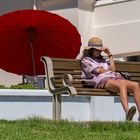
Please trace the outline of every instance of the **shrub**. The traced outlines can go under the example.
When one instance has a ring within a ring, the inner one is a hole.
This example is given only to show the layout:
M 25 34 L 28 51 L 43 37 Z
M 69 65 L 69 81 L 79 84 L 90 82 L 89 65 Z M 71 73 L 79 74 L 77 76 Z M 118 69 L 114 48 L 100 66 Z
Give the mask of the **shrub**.
M 39 89 L 41 88 L 35 87 L 31 84 L 15 84 L 17 85 L 12 85 L 9 87 L 4 86 L 6 85 L 0 85 L 0 89 Z

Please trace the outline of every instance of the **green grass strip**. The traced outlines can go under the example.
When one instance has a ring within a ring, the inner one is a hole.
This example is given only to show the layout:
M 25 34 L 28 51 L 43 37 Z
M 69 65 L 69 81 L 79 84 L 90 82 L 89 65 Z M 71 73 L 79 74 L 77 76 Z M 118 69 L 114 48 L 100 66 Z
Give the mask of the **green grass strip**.
M 27 120 L 8 121 L 2 120 L 0 120 L 0 140 L 140 140 L 140 125 L 139 123 L 129 122 L 96 122 L 84 123 L 78 122 L 58 121 L 53 121 L 37 118 L 31 118 Z

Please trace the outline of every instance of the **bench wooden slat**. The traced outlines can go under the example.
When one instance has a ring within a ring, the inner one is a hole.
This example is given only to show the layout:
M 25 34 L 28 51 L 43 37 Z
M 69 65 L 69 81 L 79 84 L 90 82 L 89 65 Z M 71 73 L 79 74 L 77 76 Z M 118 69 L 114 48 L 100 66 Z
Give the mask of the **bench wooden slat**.
M 140 73 L 131 73 L 129 74 L 133 77 L 140 77 Z
M 54 70 L 54 74 L 58 75 L 68 73 L 74 75 L 81 75 L 81 71 L 77 71 L 67 70 Z
M 76 88 L 83 88 L 83 85 L 81 84 L 77 84 L 73 85 L 72 83 L 72 87 L 73 86 Z M 56 84 L 56 87 L 59 88 L 63 86 L 63 84 Z
M 140 62 L 115 62 L 116 68 L 117 71 L 128 72 L 138 72 L 139 74 L 140 70 Z
M 131 77 L 131 80 L 136 81 L 140 81 L 140 77 Z
M 54 69 L 62 69 L 66 70 L 69 69 L 67 70 L 73 69 L 71 70 L 75 69 L 76 71 L 76 69 L 80 70 L 80 65 L 79 61 L 72 60 L 74 61 L 54 61 L 53 65 Z M 68 58 L 67 60 L 69 60 Z
M 83 95 L 96 96 L 119 96 L 119 94 L 117 93 L 110 93 L 106 91 L 107 92 L 95 92 L 97 91 L 92 92 L 82 91 L 77 91 L 77 95 L 81 95 L 85 96 Z M 129 96 L 133 96 L 133 94 L 132 93 L 128 93 Z

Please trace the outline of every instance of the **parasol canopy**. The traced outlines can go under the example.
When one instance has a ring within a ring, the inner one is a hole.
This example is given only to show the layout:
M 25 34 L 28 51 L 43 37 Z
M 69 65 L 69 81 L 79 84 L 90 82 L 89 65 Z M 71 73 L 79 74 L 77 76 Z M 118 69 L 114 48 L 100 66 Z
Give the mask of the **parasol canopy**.
M 46 11 L 38 10 L 19 10 L 9 13 L 5 14 L 0 17 L 0 68 L 10 72 L 22 75 L 39 75 L 44 74 L 44 70 L 42 62 L 40 60 L 40 56 L 45 56 L 61 58 L 75 58 L 79 52 L 81 44 L 80 36 L 77 30 L 74 25 L 72 25 L 69 21 L 62 17 L 56 14 L 51 13 Z

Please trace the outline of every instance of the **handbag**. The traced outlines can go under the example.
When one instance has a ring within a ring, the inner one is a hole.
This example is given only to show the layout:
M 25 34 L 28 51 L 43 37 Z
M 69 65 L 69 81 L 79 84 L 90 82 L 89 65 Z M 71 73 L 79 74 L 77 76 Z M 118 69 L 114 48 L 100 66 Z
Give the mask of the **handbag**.
M 129 73 L 125 72 L 119 72 L 122 76 L 124 78 L 127 80 L 131 80 L 131 75 Z

